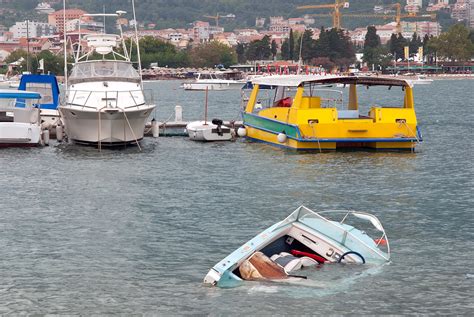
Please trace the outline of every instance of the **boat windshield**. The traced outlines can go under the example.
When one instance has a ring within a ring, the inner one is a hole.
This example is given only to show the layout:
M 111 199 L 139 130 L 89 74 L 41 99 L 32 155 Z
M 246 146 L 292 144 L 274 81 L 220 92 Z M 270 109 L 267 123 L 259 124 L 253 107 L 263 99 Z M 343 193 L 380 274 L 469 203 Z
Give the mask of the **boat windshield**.
M 87 62 L 77 63 L 73 68 L 69 79 L 72 84 L 81 82 L 106 80 L 113 81 L 125 81 L 138 82 L 140 81 L 140 77 L 138 73 L 129 62 L 117 61 L 89 61 Z

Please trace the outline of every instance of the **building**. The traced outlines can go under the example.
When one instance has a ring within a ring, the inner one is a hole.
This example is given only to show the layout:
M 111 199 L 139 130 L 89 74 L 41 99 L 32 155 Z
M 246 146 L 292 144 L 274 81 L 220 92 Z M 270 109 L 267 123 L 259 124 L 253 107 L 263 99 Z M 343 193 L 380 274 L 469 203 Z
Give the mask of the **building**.
M 431 12 L 435 12 L 444 9 L 449 9 L 449 0 L 433 0 L 433 1 L 429 3 L 427 8 L 426 11 Z
M 405 38 L 409 38 L 416 32 L 422 39 L 425 35 L 432 36 L 439 36 L 441 32 L 441 26 L 438 22 L 428 21 L 421 21 L 411 22 L 401 21 L 402 29 L 402 33 Z
M 55 10 L 51 7 L 49 3 L 44 2 L 40 2 L 35 9 L 39 14 L 50 14 L 54 12 Z
M 56 27 L 50 24 L 46 23 L 31 21 L 25 21 L 23 22 L 17 22 L 10 28 L 10 32 L 13 34 L 13 38 L 18 39 L 24 37 L 34 38 L 39 37 L 47 37 L 52 35 L 56 33 Z
M 59 10 L 48 15 L 48 23 L 56 27 L 59 33 L 63 33 L 64 31 L 64 22 L 68 23 L 67 22 L 72 20 L 76 20 L 80 18 L 85 14 L 87 14 L 88 13 L 83 10 L 77 9 L 66 9 L 64 13 L 64 10 Z M 82 20 L 85 21 L 90 21 L 93 20 L 89 17 L 83 17 Z M 65 16 L 66 21 L 64 21 L 64 14 Z
M 87 30 L 97 32 L 103 32 L 104 28 L 104 26 L 103 22 L 97 22 L 92 20 L 88 20 L 80 19 L 82 20 L 77 19 L 73 19 L 66 22 L 66 32 L 72 32 L 80 29 L 83 30 Z
M 224 28 L 223 27 L 215 26 L 211 26 L 208 22 L 200 21 L 196 21 L 193 25 L 193 38 L 195 42 L 200 43 L 210 41 L 213 37 L 213 35 L 222 33 L 224 32 Z
M 407 0 L 406 2 L 406 6 L 404 7 L 405 11 L 409 12 L 410 13 L 418 13 L 422 7 L 422 0 Z
M 451 13 L 451 17 L 454 19 L 458 21 L 467 21 L 469 20 L 470 12 L 470 0 L 457 0 L 457 2 L 453 5 Z
M 263 28 L 265 24 L 266 18 L 262 18 L 258 17 L 257 16 L 255 26 L 261 28 Z
M 469 27 L 474 29 L 474 0 L 470 0 L 469 18 Z

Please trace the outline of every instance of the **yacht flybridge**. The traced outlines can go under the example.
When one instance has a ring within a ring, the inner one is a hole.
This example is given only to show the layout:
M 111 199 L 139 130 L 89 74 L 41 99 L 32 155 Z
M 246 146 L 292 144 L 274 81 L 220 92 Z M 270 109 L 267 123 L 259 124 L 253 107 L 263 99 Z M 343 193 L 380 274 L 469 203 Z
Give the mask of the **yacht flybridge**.
M 78 47 L 75 57 L 75 62 L 67 81 L 67 85 L 65 102 L 60 109 L 68 138 L 74 142 L 97 145 L 118 145 L 138 143 L 143 137 L 146 122 L 155 105 L 146 101 L 142 83 L 141 73 L 134 68 L 131 59 L 132 44 L 128 51 L 126 43 L 120 28 L 120 35 L 112 34 L 92 34 L 79 37 Z M 119 17 L 125 11 L 119 11 L 115 14 L 89 14 L 85 16 L 106 16 Z M 121 45 L 124 53 L 118 53 L 117 48 Z M 138 47 L 138 37 L 135 37 L 135 47 Z M 141 67 L 138 53 L 138 69 Z M 86 43 L 85 47 L 81 44 L 83 39 Z

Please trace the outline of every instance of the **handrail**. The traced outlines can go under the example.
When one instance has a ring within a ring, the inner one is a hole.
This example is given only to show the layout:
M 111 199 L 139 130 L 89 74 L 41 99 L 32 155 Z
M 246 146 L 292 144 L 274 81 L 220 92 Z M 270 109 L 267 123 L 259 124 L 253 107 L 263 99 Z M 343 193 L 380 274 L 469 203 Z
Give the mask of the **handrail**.
M 71 89 L 65 91 L 69 97 L 65 102 L 66 105 L 92 109 L 97 109 L 105 104 L 106 107 L 123 109 L 138 108 L 141 106 L 153 104 L 153 91 L 150 89 L 140 90 L 142 89 L 119 91 L 121 90 L 102 90 L 98 91 L 80 90 Z M 91 102 L 97 102 L 96 106 L 87 105 Z M 134 93 L 139 93 L 141 96 L 134 95 Z M 129 103 L 124 102 L 124 99 L 129 101 Z M 125 94 L 127 98 L 121 98 Z M 69 92 L 75 92 L 72 94 Z

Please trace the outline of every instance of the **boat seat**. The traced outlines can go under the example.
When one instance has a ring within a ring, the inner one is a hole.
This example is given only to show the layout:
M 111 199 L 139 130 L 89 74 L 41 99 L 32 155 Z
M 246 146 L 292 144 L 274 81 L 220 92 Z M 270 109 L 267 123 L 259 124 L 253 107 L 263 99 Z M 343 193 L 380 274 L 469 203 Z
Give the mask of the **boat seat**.
M 282 253 L 271 255 L 270 259 L 278 264 L 285 269 L 287 273 L 294 271 L 299 270 L 304 267 L 312 266 L 320 264 L 315 260 L 305 256 L 301 257 L 297 257 L 289 253 L 285 252 L 280 252 Z
M 338 115 L 338 119 L 358 119 L 359 117 L 359 111 L 357 110 L 337 110 Z
M 275 101 L 274 107 L 291 107 L 292 103 L 292 99 L 291 97 L 287 97 L 282 99 L 281 99 L 276 102 Z

